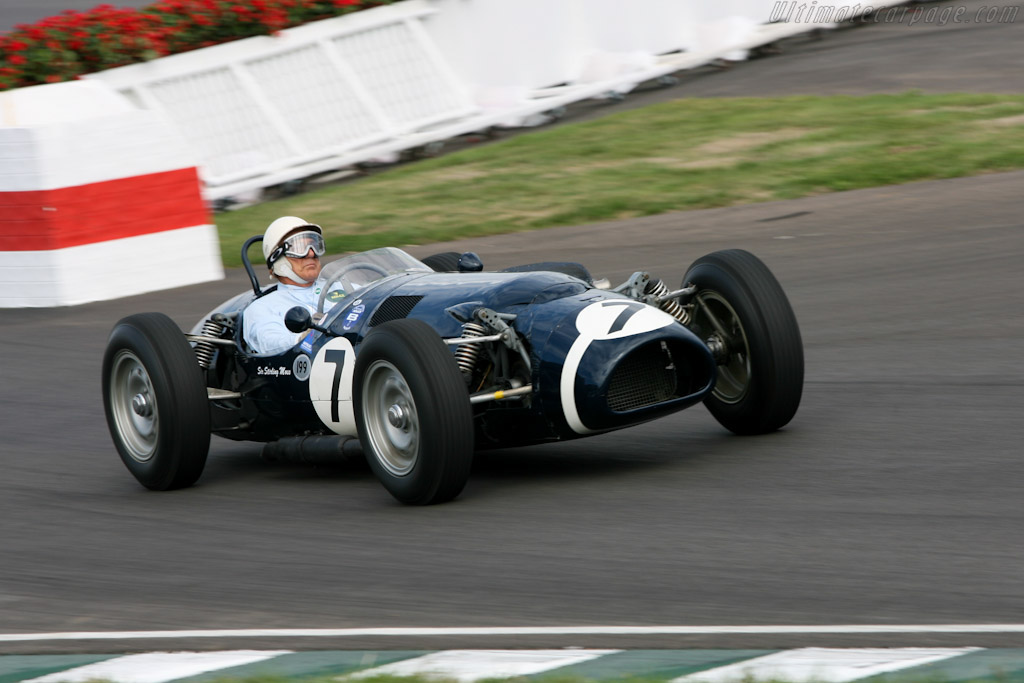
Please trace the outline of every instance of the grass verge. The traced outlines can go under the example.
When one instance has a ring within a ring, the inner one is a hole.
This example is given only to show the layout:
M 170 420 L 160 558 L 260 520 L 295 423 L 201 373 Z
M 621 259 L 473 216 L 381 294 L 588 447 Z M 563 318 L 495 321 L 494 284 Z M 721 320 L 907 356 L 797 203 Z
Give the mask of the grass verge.
M 592 120 L 540 130 L 488 145 L 390 169 L 384 173 L 215 216 L 226 266 L 240 265 L 240 244 L 281 215 L 297 215 L 324 226 L 329 253 L 357 251 L 379 246 L 413 244 L 657 214 L 671 211 L 804 197 L 823 193 L 1024 168 L 1024 95 L 898 95 L 760 98 L 682 99 Z

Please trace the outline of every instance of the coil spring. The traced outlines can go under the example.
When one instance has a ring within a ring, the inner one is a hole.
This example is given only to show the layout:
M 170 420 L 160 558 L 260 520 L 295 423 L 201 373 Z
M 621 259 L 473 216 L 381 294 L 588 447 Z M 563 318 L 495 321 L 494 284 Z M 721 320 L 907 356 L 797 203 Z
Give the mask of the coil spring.
M 199 365 L 202 369 L 209 369 L 212 365 L 213 358 L 216 352 L 216 348 L 213 343 L 205 341 L 198 341 L 195 346 L 195 351 Z M 202 336 L 219 337 L 224 333 L 225 326 L 212 320 L 207 320 L 204 324 L 201 332 Z
M 685 325 L 689 323 L 690 317 L 688 310 L 678 303 L 677 299 L 666 299 L 658 304 L 660 308 L 677 319 Z M 645 294 L 653 298 L 660 297 L 671 291 L 662 280 L 658 279 L 650 282 L 645 289 Z
M 482 349 L 480 343 L 468 343 L 460 345 L 455 351 L 454 354 L 456 361 L 458 367 L 468 381 L 472 377 L 472 373 Z M 479 324 L 470 322 L 463 325 L 462 337 L 476 337 L 483 336 L 487 333 L 487 329 Z

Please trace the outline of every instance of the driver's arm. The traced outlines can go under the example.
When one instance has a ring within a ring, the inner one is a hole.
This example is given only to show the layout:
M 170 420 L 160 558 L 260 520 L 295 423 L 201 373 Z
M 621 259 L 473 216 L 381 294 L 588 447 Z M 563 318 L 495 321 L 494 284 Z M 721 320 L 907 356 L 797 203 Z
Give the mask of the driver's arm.
M 262 299 L 254 302 L 247 308 L 243 316 L 243 337 L 251 349 L 258 355 L 272 355 L 281 353 L 295 346 L 303 337 L 305 333 L 293 333 L 286 328 L 284 322 L 284 311 L 279 311 L 273 306 L 268 305 Z

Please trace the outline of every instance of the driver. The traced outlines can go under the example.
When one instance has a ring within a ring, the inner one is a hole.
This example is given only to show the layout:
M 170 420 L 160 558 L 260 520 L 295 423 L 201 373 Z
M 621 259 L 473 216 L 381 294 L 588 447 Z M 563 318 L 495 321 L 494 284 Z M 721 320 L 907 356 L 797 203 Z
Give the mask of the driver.
M 294 216 L 284 216 L 273 221 L 266 230 L 262 246 L 271 277 L 279 282 L 276 290 L 256 299 L 246 308 L 243 318 L 243 339 L 257 355 L 272 355 L 282 353 L 298 344 L 306 333 L 293 333 L 286 328 L 284 321 L 285 313 L 294 306 L 303 306 L 315 315 L 322 287 L 326 284 L 318 279 L 321 271 L 320 257 L 326 252 L 321 227 Z M 325 298 L 325 313 L 337 302 Z

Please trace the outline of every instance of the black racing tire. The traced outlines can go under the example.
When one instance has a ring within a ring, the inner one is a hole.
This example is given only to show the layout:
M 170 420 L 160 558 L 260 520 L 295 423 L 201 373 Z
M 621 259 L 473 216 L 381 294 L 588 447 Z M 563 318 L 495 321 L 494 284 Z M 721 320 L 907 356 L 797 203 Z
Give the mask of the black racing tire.
M 115 326 L 108 340 L 102 363 L 102 393 L 107 424 L 120 457 L 128 469 L 143 486 L 153 490 L 169 490 L 192 486 L 202 474 L 208 454 L 211 433 L 210 414 L 205 382 L 194 351 L 176 324 L 166 315 L 159 313 L 141 313 L 123 318 Z
M 369 333 L 359 348 L 355 367 L 354 406 L 359 439 L 371 469 L 384 486 L 396 499 L 405 504 L 426 505 L 449 501 L 461 493 L 469 477 L 474 451 L 474 431 L 472 413 L 465 382 L 452 354 L 435 331 L 424 322 L 412 319 L 399 319 L 379 325 Z
M 461 254 L 454 252 L 444 252 L 443 253 L 433 254 L 420 260 L 437 272 L 458 272 L 458 265 Z
M 692 284 L 699 288 L 694 300 L 693 317 L 689 325 L 712 349 L 718 363 L 718 378 L 712 392 L 705 400 L 705 405 L 722 426 L 739 435 L 763 434 L 780 429 L 792 420 L 801 401 L 804 373 L 804 356 L 800 331 L 792 308 L 780 284 L 764 263 L 747 251 L 735 249 L 711 253 L 695 261 L 686 274 L 683 285 Z M 726 334 L 721 334 L 711 320 L 717 319 Z

